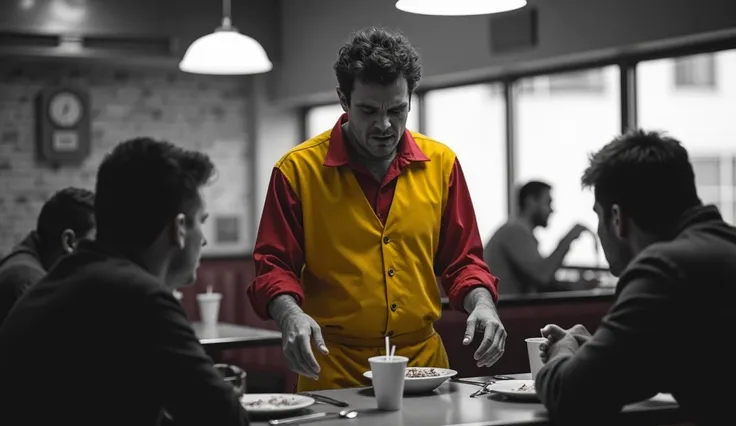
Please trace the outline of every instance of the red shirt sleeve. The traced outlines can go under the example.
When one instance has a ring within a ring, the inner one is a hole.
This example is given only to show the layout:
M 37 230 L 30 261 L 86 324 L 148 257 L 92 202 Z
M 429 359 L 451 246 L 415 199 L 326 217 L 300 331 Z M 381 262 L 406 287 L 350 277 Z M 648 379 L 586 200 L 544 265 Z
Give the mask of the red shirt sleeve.
M 267 192 L 253 254 L 255 269 L 255 279 L 246 291 L 254 310 L 261 319 L 270 319 L 268 305 L 273 298 L 282 294 L 292 294 L 301 306 L 304 296 L 299 276 L 304 264 L 304 235 L 301 204 L 286 178 L 278 169 L 274 168 Z
M 458 160 L 456 159 L 450 176 L 447 202 L 443 214 L 440 235 L 439 248 L 435 258 L 435 274 L 441 277 L 441 281 L 452 307 L 457 310 L 464 310 L 463 301 L 466 295 L 474 288 L 479 286 L 487 288 L 496 302 L 498 298 L 498 278 L 492 275 L 489 268 L 483 259 L 483 247 L 478 228 L 475 214 L 467 183 Z

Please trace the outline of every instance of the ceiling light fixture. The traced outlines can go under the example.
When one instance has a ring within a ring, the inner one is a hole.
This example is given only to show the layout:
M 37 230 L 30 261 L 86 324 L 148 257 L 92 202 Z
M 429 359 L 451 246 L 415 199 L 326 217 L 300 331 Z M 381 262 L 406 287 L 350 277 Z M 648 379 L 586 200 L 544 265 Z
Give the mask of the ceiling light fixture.
M 527 4 L 527 0 L 398 0 L 396 3 L 396 8 L 405 12 L 424 15 L 447 16 L 465 16 L 491 14 L 509 11 L 521 8 Z
M 222 26 L 218 28 L 212 33 L 195 40 L 189 47 L 179 65 L 181 71 L 198 74 L 225 75 L 237 75 L 265 73 L 272 70 L 273 66 L 261 44 L 251 37 L 241 34 L 236 27 L 232 26 L 230 8 L 230 0 L 223 0 L 223 13 Z

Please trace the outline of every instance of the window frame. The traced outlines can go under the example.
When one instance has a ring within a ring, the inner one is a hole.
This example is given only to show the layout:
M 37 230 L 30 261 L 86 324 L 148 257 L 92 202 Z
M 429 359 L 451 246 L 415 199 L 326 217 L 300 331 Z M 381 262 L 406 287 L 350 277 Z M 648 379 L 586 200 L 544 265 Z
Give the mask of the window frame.
M 500 67 L 479 78 L 463 79 L 442 84 L 423 83 L 414 95 L 418 97 L 419 117 L 418 132 L 424 132 L 426 127 L 426 118 L 424 112 L 424 95 L 433 90 L 485 83 L 502 85 L 506 109 L 506 127 L 507 203 L 509 216 L 514 216 L 516 203 L 515 184 L 517 180 L 517 156 L 516 152 L 517 138 L 517 107 L 514 92 L 517 80 L 533 77 L 546 76 L 571 72 L 581 72 L 592 69 L 618 65 L 620 73 L 620 120 L 622 133 L 637 127 L 638 118 L 637 109 L 637 84 L 636 71 L 638 63 L 660 59 L 675 59 L 688 56 L 713 53 L 736 49 L 736 31 L 712 33 L 669 39 L 626 48 L 592 52 L 564 57 Z M 303 141 L 310 137 L 306 133 L 306 121 L 307 113 L 310 108 L 334 103 L 334 101 L 302 106 L 301 120 Z M 563 265 L 563 267 L 576 267 L 573 265 Z

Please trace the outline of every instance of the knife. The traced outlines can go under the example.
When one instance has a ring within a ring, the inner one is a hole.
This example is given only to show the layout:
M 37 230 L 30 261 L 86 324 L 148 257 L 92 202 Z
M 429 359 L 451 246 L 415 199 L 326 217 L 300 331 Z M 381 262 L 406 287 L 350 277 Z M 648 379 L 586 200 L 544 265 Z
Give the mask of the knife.
M 453 379 L 454 382 L 459 383 L 474 385 L 483 386 L 487 384 L 489 382 L 473 381 L 474 380 L 461 379 L 457 378 L 459 379 Z
M 349 403 L 332 398 L 324 395 L 307 392 L 300 392 L 301 395 L 307 396 L 312 398 L 318 401 L 334 405 L 340 407 L 348 407 Z

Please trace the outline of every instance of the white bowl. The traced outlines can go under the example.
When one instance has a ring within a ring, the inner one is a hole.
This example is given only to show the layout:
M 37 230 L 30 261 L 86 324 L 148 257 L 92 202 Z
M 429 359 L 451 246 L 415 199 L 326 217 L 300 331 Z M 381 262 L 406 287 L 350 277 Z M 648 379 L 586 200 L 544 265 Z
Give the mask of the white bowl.
M 296 394 L 244 394 L 240 397 L 240 401 L 246 411 L 253 414 L 278 414 L 287 413 L 307 408 L 315 403 L 314 398 Z M 273 400 L 289 402 L 287 404 L 274 405 L 269 402 Z M 250 405 L 257 401 L 262 404 L 254 405 Z
M 420 367 L 408 367 L 406 371 L 415 370 L 433 370 L 440 375 L 436 376 L 422 377 L 405 377 L 404 393 L 410 394 L 427 393 L 432 392 L 445 382 L 457 374 L 456 370 L 440 368 Z M 366 371 L 362 375 L 372 381 L 372 371 Z

